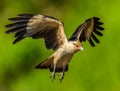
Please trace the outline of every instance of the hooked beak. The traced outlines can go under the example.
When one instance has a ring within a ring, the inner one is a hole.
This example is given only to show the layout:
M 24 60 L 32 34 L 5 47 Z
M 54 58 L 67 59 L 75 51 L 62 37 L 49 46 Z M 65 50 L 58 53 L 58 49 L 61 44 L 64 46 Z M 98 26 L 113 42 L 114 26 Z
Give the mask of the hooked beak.
M 81 46 L 80 51 L 83 51 L 85 49 L 82 47 Z

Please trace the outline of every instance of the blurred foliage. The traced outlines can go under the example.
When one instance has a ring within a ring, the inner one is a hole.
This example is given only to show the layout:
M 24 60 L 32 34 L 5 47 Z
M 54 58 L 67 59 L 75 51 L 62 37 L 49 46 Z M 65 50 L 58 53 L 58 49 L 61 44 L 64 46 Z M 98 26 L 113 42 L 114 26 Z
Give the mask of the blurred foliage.
M 73 0 L 17 0 L 0 0 L 0 30 L 1 28 L 0 35 L 0 91 L 57 91 L 112 91 L 120 91 L 120 62 L 119 58 L 120 54 L 120 27 L 119 28 L 120 20 L 120 1 L 118 0 Z M 102 38 L 99 38 L 102 43 L 93 48 L 89 46 L 88 42 L 84 43 L 83 42 L 85 50 L 76 54 L 73 58 L 69 65 L 69 70 L 70 71 L 66 72 L 65 78 L 60 85 L 58 78 L 52 83 L 51 79 L 49 79 L 50 73 L 48 70 L 37 70 L 33 68 L 43 60 L 50 56 L 52 53 L 52 51 L 47 51 L 44 45 L 43 40 L 37 39 L 39 40 L 34 40 L 30 38 L 27 38 L 20 42 L 12 46 L 13 35 L 9 35 L 5 34 L 6 29 L 4 26 L 9 23 L 10 23 L 7 19 L 22 13 L 26 13 L 43 14 L 53 16 L 63 21 L 64 23 L 66 35 L 69 37 L 80 23 L 82 23 L 86 19 L 95 16 L 100 17 L 104 23 L 105 31 L 103 31 L 104 35 Z

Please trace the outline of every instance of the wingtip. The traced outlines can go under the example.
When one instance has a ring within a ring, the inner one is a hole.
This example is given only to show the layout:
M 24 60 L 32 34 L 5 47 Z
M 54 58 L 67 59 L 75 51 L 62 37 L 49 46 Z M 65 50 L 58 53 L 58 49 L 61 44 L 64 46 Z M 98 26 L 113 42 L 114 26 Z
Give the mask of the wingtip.
M 20 41 L 24 39 L 26 37 L 20 36 L 14 40 L 13 43 L 14 44 L 15 44 Z
M 7 31 L 4 33 L 9 34 L 13 32 Z
M 36 14 L 18 14 L 17 16 L 20 17 L 27 18 L 31 18 Z
M 94 19 L 99 20 L 101 19 L 95 16 L 94 18 L 93 16 Z
M 7 29 L 9 25 L 5 25 L 5 26 Z
M 9 21 L 13 21 L 17 19 L 16 18 L 8 18 Z

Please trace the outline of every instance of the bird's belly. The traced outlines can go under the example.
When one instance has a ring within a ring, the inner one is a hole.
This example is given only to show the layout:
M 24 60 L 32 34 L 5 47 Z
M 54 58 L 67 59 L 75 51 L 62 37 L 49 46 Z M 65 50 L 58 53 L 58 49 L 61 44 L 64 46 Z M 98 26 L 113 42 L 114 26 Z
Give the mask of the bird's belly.
M 73 56 L 73 54 L 66 54 L 68 55 L 64 55 L 58 60 L 56 68 L 57 67 L 58 68 L 63 67 L 63 65 L 67 65 L 70 61 Z

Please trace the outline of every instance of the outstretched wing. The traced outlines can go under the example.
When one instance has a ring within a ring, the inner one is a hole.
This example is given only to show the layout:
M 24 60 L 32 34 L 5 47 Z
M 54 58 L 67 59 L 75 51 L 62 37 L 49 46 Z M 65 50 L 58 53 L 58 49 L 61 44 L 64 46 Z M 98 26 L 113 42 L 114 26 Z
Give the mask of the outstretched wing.
M 94 47 L 95 45 L 93 41 L 93 39 L 96 43 L 100 43 L 101 42 L 97 39 L 96 35 L 100 36 L 104 36 L 103 35 L 101 32 L 103 29 L 104 31 L 104 28 L 100 26 L 104 24 L 98 20 L 100 20 L 100 19 L 96 17 L 92 17 L 94 18 L 91 18 L 87 20 L 81 25 L 80 25 L 72 35 L 69 40 L 79 40 L 80 42 L 88 40 L 90 44 L 90 45 Z
M 5 26 L 8 28 L 10 28 L 10 30 L 6 31 L 7 34 L 11 33 L 15 33 L 15 38 L 16 38 L 13 43 L 14 44 L 27 37 L 31 37 L 35 39 L 42 38 L 44 38 L 45 44 L 47 49 L 51 49 L 56 50 L 61 45 L 68 41 L 67 40 L 66 36 L 64 32 L 63 24 L 57 19 L 52 17 L 38 14 L 39 15 L 23 14 L 19 14 L 17 17 L 13 18 L 9 18 L 10 21 L 13 21 L 13 23 Z

